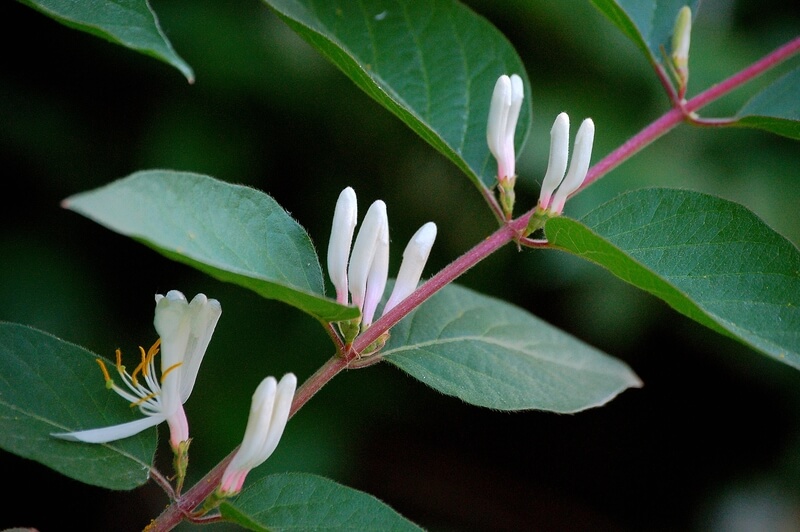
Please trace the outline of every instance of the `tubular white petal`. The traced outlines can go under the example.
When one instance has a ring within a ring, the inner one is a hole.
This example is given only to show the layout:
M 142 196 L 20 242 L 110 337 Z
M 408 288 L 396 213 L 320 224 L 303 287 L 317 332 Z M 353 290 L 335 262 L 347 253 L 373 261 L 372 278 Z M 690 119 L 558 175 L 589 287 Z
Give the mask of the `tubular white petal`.
M 181 403 L 185 403 L 192 391 L 200 365 L 205 354 L 212 335 L 222 312 L 220 302 L 214 299 L 209 299 L 203 294 L 197 294 L 189 305 L 190 331 L 182 366 L 180 368 L 180 393 Z
M 259 464 L 260 452 L 265 442 L 272 419 L 273 408 L 277 390 L 277 380 L 270 375 L 260 383 L 252 397 L 251 408 L 241 446 L 228 466 L 230 470 L 244 469 L 249 470 Z
M 368 277 L 363 309 L 362 314 L 362 323 L 364 327 L 368 327 L 372 323 L 376 308 L 383 296 L 388 277 L 389 259 L 389 243 L 388 220 L 384 220 L 377 238 L 375 252 Z
M 348 274 L 350 286 L 351 302 L 362 310 L 368 278 L 382 225 L 387 224 L 386 205 L 382 200 L 377 200 L 369 207 L 355 241 L 348 268 Z
M 52 436 L 69 441 L 92 443 L 104 443 L 129 437 L 149 428 L 157 425 L 165 420 L 165 416 L 150 416 L 125 423 L 101 428 L 65 433 L 51 433 Z
M 503 144 L 506 133 L 506 128 L 508 116 L 508 110 L 511 105 L 511 99 L 512 87 L 510 78 L 506 75 L 501 75 L 496 82 L 493 92 L 489 113 L 487 125 L 487 143 L 490 150 L 499 164 L 503 156 Z
M 514 73 L 510 78 L 511 85 L 510 104 L 509 108 L 505 134 L 505 141 L 513 143 L 517 123 L 524 95 L 524 89 L 521 77 Z
M 273 407 L 272 418 L 265 443 L 261 450 L 261 463 L 267 460 L 276 449 L 287 423 L 297 383 L 296 375 L 289 373 L 282 377 L 281 381 L 278 383 L 277 394 Z
M 590 162 L 594 136 L 594 125 L 592 119 L 585 119 L 581 125 L 576 135 L 572 158 L 568 172 L 561 185 L 553 198 L 551 206 L 551 210 L 558 213 L 562 212 L 565 203 L 569 196 L 577 190 L 582 184 L 587 174 Z
M 176 290 L 171 290 L 164 296 L 156 295 L 156 306 L 154 322 L 155 328 L 161 339 L 161 398 L 162 412 L 168 417 L 175 412 L 182 403 L 180 389 L 180 374 L 191 332 L 191 321 L 188 302 L 183 294 Z
M 423 270 L 428 258 L 437 234 L 437 227 L 435 223 L 429 222 L 424 225 L 413 235 L 403 253 L 403 258 L 392 293 L 383 310 L 383 315 L 390 310 L 409 295 L 416 289 Z
M 551 140 L 548 165 L 546 173 L 542 183 L 539 200 L 539 205 L 543 208 L 548 208 L 553 193 L 564 178 L 567 167 L 569 147 L 569 118 L 567 114 L 563 112 L 556 117 L 550 132 Z
M 511 178 L 516 175 L 515 168 L 515 161 L 516 157 L 514 140 L 516 127 L 524 95 L 524 90 L 522 80 L 519 75 L 514 74 L 510 77 L 511 85 L 510 106 L 509 106 L 505 133 L 505 137 L 503 141 L 503 154 L 506 177 Z
M 357 223 L 357 200 L 355 192 L 351 187 L 347 187 L 340 194 L 337 201 L 333 218 L 332 227 L 329 243 L 327 256 L 328 274 L 336 290 L 337 302 L 347 304 L 348 289 L 347 265 L 355 227 Z

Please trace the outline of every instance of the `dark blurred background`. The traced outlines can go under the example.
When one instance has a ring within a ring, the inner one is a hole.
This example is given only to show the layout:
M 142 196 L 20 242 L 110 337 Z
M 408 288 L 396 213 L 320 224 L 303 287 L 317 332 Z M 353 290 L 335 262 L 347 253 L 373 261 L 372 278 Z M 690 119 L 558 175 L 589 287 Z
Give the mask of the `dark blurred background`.
M 388 204 L 393 243 L 392 272 L 408 237 L 425 221 L 436 221 L 440 232 L 425 275 L 435 272 L 490 233 L 495 226 L 478 192 L 460 172 L 304 43 L 258 1 L 154 0 L 150 1 L 175 49 L 196 71 L 194 86 L 165 64 L 63 26 L 17 2 L 0 2 L 5 67 L 0 72 L 0 162 L 6 175 L 0 219 L 0 319 L 31 325 L 107 356 L 153 342 L 153 295 L 176 287 L 191 297 L 200 291 L 223 302 L 224 312 L 187 409 L 193 436 L 189 482 L 196 479 L 241 441 L 251 394 L 262 377 L 294 371 L 302 382 L 333 353 L 327 338 L 315 321 L 295 309 L 212 279 L 58 206 L 62 199 L 143 169 L 164 168 L 192 171 L 255 187 L 275 197 L 308 231 L 323 256 L 335 200 L 342 187 L 353 185 L 363 206 L 380 197 Z M 466 274 L 459 283 L 510 301 L 628 363 L 646 384 L 625 392 L 604 407 L 569 416 L 542 412 L 502 413 L 479 409 L 441 395 L 386 364 L 338 376 L 293 418 L 277 451 L 258 472 L 308 471 L 371 493 L 423 527 L 436 531 L 475 530 L 800 530 L 800 379 L 794 370 L 706 330 L 594 266 L 557 252 L 519 251 L 509 246 Z M 532 83 L 533 129 L 519 160 L 518 206 L 533 205 L 546 164 L 549 128 L 558 111 L 568 111 L 574 123 L 590 115 L 597 125 L 595 162 L 668 109 L 666 99 L 642 55 L 586 0 L 484 2 L 466 2 L 504 32 L 522 56 Z M 683 125 L 570 201 L 566 214 L 577 216 L 624 190 L 657 184 L 712 193 L 747 205 L 796 245 L 800 240 L 800 150 L 796 142 L 757 131 L 692 129 Z M 132 492 L 108 492 L 67 479 L 34 462 L 0 451 L 10 488 L 0 513 L 0 527 L 25 526 L 47 531 L 76 525 L 85 530 L 141 530 L 168 502 L 152 483 Z M 721 80 L 799 34 L 800 6 L 797 2 L 704 0 L 692 34 L 690 96 Z M 760 87 L 800 62 L 796 59 L 705 110 L 704 116 L 729 116 Z M 157 456 L 170 459 L 166 446 Z

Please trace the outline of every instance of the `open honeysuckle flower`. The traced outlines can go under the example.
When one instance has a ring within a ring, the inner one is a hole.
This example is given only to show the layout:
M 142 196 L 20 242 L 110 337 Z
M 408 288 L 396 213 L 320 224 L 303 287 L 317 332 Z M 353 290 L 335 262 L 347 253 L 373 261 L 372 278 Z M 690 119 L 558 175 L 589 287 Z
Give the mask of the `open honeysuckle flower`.
M 221 313 L 220 303 L 201 294 L 196 295 L 189 303 L 182 293 L 172 289 L 165 295 L 157 294 L 154 324 L 160 339 L 146 352 L 141 348 L 141 363 L 129 374 L 121 362 L 121 352 L 117 350 L 116 370 L 125 387 L 117 384 L 111 377 L 102 360 L 98 360 L 106 380 L 106 386 L 137 407 L 147 417 L 126 423 L 106 427 L 51 435 L 67 440 L 91 443 L 104 443 L 129 437 L 167 420 L 170 430 L 170 443 L 176 454 L 181 444 L 189 441 L 189 431 L 183 405 L 191 394 L 201 362 Z M 156 377 L 155 358 L 161 349 L 161 368 L 160 377 Z
M 356 196 L 352 188 L 348 187 L 339 195 L 335 211 L 328 251 L 328 263 L 329 275 L 337 293 L 337 302 L 348 304 L 347 293 L 349 289 L 350 303 L 361 309 L 362 315 L 357 326 L 351 328 L 348 324 L 339 327 L 348 342 L 358 333 L 371 325 L 378 305 L 383 296 L 388 277 L 389 257 L 389 231 L 386 204 L 380 200 L 373 202 L 366 214 L 357 235 L 351 252 L 350 248 L 356 220 Z M 410 294 L 416 287 L 436 236 L 436 225 L 430 221 L 416 233 L 406 249 L 397 282 L 389 302 L 384 306 L 383 314 Z
M 240 492 L 247 475 L 251 470 L 266 461 L 276 449 L 287 423 L 297 383 L 296 375 L 287 372 L 278 383 L 272 375 L 264 379 L 253 394 L 250 411 L 242 443 L 223 473 L 218 491 L 219 496 L 228 497 Z

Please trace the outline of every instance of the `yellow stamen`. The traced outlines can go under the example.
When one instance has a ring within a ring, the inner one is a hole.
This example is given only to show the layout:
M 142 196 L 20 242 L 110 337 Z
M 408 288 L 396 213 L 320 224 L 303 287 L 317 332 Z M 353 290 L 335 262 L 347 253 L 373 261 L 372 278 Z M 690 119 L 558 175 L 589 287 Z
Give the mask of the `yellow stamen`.
M 118 347 L 115 352 L 116 354 L 116 364 L 115 364 L 119 372 L 122 369 L 124 372 L 124 367 L 122 366 L 121 359 L 121 351 Z
M 146 365 L 147 361 L 145 351 L 140 345 L 139 348 L 141 357 L 141 361 L 139 365 L 135 368 L 131 375 L 131 379 L 134 384 L 138 386 L 137 373 L 142 372 L 142 374 L 146 376 Z
M 178 367 L 182 365 L 182 362 L 179 362 L 171 366 L 165 370 L 161 376 L 160 382 L 163 384 L 165 377 L 172 371 Z
M 113 386 L 113 381 L 110 376 L 106 367 L 103 360 L 97 357 L 96 361 L 100 367 L 105 379 L 106 388 L 111 389 Z
M 134 370 L 131 376 L 132 381 L 136 385 L 138 385 L 138 381 L 136 377 L 137 373 L 141 372 L 141 374 L 147 378 L 149 365 L 153 358 L 159 352 L 160 337 L 150 348 L 146 353 L 143 348 L 144 347 L 139 346 L 141 358 L 141 362 Z
M 147 376 L 148 367 L 151 361 L 158 353 L 161 340 L 160 341 L 160 337 L 149 349 L 146 356 L 147 366 L 146 364 L 143 370 L 143 375 Z
M 151 393 L 146 396 L 143 397 L 135 402 L 131 403 L 130 406 L 131 408 L 136 407 L 147 401 L 152 398 L 156 397 L 157 393 Z

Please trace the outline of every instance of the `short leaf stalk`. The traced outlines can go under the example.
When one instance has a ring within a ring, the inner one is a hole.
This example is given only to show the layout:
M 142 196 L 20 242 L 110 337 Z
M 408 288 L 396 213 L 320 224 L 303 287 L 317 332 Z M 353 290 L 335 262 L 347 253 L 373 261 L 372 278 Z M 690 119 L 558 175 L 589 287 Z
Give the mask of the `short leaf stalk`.
M 361 352 L 377 341 L 404 317 L 440 290 L 481 261 L 505 245 L 515 241 L 531 246 L 547 246 L 546 242 L 530 241 L 521 237 L 529 227 L 532 217 L 539 216 L 534 208 L 515 219 L 509 220 L 497 230 L 425 282 L 377 320 L 354 339 L 352 345 L 341 349 L 341 356 L 333 356 L 325 363 L 296 390 L 289 415 L 289 419 L 326 384 L 342 370 L 351 366 Z M 171 530 L 184 519 L 197 520 L 191 513 L 219 487 L 223 473 L 237 451 L 237 447 L 183 495 L 176 495 L 176 500 L 146 528 L 150 532 L 161 532 Z M 589 169 L 586 178 L 575 193 L 585 188 L 631 157 L 641 149 L 681 123 L 685 118 L 683 109 L 674 108 L 663 115 Z M 737 88 L 800 51 L 800 36 L 767 55 L 743 70 L 686 102 L 685 109 L 692 113 Z M 150 475 L 169 493 L 160 474 L 153 470 Z

